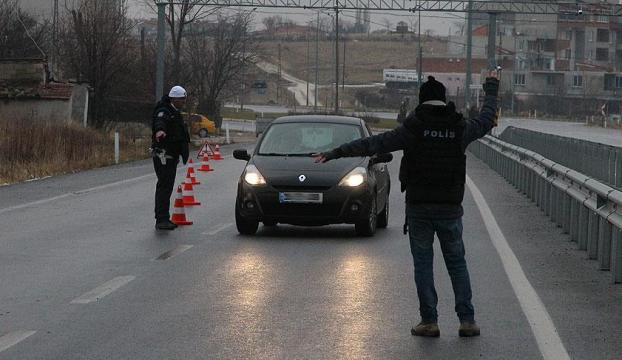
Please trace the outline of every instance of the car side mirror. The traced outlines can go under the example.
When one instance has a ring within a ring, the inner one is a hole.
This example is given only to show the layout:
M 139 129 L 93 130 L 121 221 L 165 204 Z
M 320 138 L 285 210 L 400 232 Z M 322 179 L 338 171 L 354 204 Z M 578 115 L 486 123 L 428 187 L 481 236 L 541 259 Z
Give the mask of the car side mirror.
M 390 153 L 382 153 L 384 154 L 379 154 L 372 158 L 371 160 L 372 164 L 383 163 L 387 163 L 392 161 L 393 159 L 393 155 Z
M 233 156 L 234 158 L 239 160 L 243 160 L 247 161 L 251 159 L 251 157 L 247 150 L 245 149 L 237 149 L 233 151 Z

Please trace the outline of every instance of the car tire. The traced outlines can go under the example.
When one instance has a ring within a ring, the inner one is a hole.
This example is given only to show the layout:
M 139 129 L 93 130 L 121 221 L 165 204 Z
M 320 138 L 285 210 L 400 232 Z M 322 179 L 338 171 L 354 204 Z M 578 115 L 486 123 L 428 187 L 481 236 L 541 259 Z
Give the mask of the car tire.
M 377 225 L 377 207 L 375 197 L 372 201 L 369 213 L 366 219 L 362 220 L 359 222 L 355 223 L 355 230 L 357 235 L 369 237 L 374 235 L 376 231 Z
M 378 215 L 377 222 L 377 227 L 380 228 L 385 228 L 388 226 L 389 212 L 389 198 L 387 197 L 384 208 L 383 209 Z
M 258 228 L 259 222 L 256 220 L 247 219 L 243 217 L 239 210 L 237 204 L 236 206 L 235 213 L 235 217 L 236 225 L 238 232 L 243 235 L 254 235 Z
M 199 130 L 198 134 L 200 138 L 206 138 L 208 135 L 208 130 L 204 128 L 203 128 Z

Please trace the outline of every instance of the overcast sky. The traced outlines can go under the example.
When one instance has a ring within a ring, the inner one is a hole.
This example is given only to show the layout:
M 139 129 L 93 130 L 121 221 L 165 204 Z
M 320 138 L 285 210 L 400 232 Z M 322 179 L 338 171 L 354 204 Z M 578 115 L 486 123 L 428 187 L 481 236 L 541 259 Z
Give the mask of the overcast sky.
M 436 34 L 443 35 L 447 35 L 451 27 L 453 33 L 458 27 L 453 24 L 459 21 L 463 21 L 465 15 L 461 13 L 422 13 L 422 30 L 432 29 Z M 316 11 L 300 9 L 287 9 L 259 8 L 255 11 L 256 15 L 255 26 L 258 30 L 262 28 L 261 19 L 270 16 L 278 14 L 291 19 L 300 24 L 305 24 L 310 21 L 315 21 L 316 17 Z M 393 30 L 398 21 L 404 21 L 409 24 L 416 23 L 416 14 L 404 12 L 372 11 L 371 13 L 372 29 L 380 28 L 384 28 L 387 20 L 392 24 Z M 39 15 L 49 15 L 51 11 L 53 0 L 20 0 L 22 7 Z M 143 0 L 129 0 L 130 10 L 131 15 L 135 17 L 154 17 L 155 15 L 143 5 Z M 354 23 L 355 19 L 355 11 L 345 11 L 340 15 L 340 19 Z M 59 0 L 62 6 L 66 0 Z

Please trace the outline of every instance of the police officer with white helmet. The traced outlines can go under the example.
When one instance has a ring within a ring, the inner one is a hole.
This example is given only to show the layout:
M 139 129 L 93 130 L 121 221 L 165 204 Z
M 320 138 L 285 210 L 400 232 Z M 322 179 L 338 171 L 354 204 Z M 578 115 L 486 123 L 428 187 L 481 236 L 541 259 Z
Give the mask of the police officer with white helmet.
M 155 195 L 155 208 L 156 230 L 173 230 L 178 226 L 170 221 L 170 200 L 175 181 L 176 171 L 180 155 L 185 165 L 189 157 L 189 146 L 190 138 L 187 126 L 183 119 L 181 112 L 186 103 L 187 92 L 182 86 L 173 86 L 168 95 L 164 95 L 156 105 L 152 115 L 152 143 L 154 168 L 157 176 L 157 181 Z

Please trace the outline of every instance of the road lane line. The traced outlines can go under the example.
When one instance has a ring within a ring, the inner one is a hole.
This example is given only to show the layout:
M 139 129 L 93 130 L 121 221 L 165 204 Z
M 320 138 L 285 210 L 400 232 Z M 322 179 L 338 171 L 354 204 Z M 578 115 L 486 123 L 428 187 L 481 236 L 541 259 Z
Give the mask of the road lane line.
M 215 235 L 220 232 L 232 226 L 234 224 L 232 223 L 226 223 L 213 229 L 209 231 L 203 232 L 202 235 L 206 235 L 211 236 Z
M 2 209 L 0 209 L 0 214 L 32 206 L 44 204 L 50 202 L 64 198 L 69 197 L 75 195 L 71 193 L 67 193 L 62 195 L 61 195 L 50 198 L 40 200 L 32 202 L 14 206 Z
M 165 252 L 153 260 L 167 260 L 176 256 L 180 254 L 193 247 L 193 245 L 180 245 L 176 247 L 175 248 Z
M 8 333 L 0 337 L 0 352 L 1 352 L 15 345 L 36 333 L 36 331 L 17 331 Z
M 480 191 L 468 175 L 465 180 L 480 212 L 492 242 L 498 253 L 515 294 L 528 321 L 538 345 L 540 352 L 545 360 L 551 359 L 560 360 L 570 359 L 561 339 L 545 306 L 527 278 L 517 258 L 511 249 L 493 214 Z
M 147 174 L 145 175 L 144 175 L 133 178 L 123 180 L 98 186 L 83 190 L 81 190 L 73 192 L 73 194 L 80 195 L 88 193 L 99 190 L 106 189 L 112 187 L 129 183 L 144 179 L 146 178 L 155 176 L 155 174 Z
M 155 176 L 155 174 L 149 174 L 137 177 L 123 180 L 99 186 L 73 192 L 67 193 L 53 197 L 39 200 L 18 205 L 6 208 L 0 209 L 0 214 L 25 208 L 33 206 L 45 204 L 51 202 L 65 198 L 75 196 L 82 195 L 94 191 L 137 181 L 150 177 Z
M 135 276 L 121 276 L 113 279 L 84 294 L 77 298 L 71 301 L 71 304 L 85 304 L 97 301 L 108 295 L 118 289 L 135 279 Z

